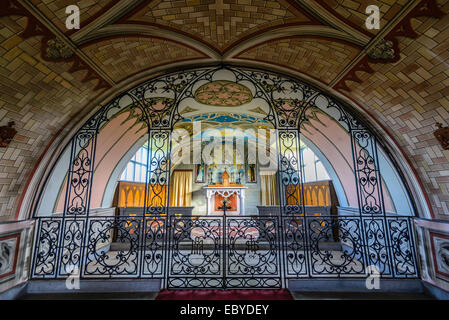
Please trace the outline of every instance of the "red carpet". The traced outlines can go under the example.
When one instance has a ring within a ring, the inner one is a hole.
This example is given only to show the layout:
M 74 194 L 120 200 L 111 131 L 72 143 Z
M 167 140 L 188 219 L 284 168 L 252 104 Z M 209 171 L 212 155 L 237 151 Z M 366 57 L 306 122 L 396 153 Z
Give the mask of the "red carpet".
M 215 289 L 213 290 L 162 290 L 155 299 L 158 300 L 293 300 L 293 297 L 287 289 L 247 290 L 248 289 L 236 290 L 223 290 Z

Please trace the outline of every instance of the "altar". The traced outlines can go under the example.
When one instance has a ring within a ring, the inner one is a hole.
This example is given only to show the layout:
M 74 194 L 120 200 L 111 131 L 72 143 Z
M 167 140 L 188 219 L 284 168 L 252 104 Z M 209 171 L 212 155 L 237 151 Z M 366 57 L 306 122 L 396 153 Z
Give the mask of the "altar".
M 210 185 L 204 187 L 206 190 L 206 197 L 207 215 L 223 215 L 226 211 L 226 215 L 245 215 L 245 207 L 244 203 L 245 197 L 245 190 L 247 188 L 239 184 L 229 182 L 229 174 L 225 170 L 222 177 L 223 182 Z
M 228 200 L 224 203 L 230 208 L 226 210 L 226 215 L 244 215 L 245 213 L 244 207 L 245 191 L 246 187 L 240 186 L 218 187 L 220 186 L 208 186 L 204 187 L 207 191 L 207 215 L 223 215 L 223 209 L 219 209 L 223 207 L 223 200 Z

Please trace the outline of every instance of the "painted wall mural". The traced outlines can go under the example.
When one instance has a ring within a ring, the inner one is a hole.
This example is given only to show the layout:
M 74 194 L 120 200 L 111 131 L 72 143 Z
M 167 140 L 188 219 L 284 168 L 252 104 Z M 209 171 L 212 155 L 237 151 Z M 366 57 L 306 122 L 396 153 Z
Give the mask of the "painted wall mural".
M 218 112 L 214 112 L 212 113 L 203 113 L 196 115 L 184 118 L 181 122 L 188 122 L 201 121 L 219 124 L 226 123 L 240 123 L 261 124 L 270 125 L 268 121 L 257 117 L 245 114 L 230 113 Z

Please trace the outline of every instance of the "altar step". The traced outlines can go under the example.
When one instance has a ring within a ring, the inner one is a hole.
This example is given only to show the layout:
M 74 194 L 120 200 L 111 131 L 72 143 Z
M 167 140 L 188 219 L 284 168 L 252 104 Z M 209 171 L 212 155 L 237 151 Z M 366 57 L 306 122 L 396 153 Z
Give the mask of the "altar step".
M 18 287 L 15 292 L 8 295 L 0 293 L 0 300 L 15 299 L 31 300 L 88 299 L 155 299 L 160 291 L 160 282 L 156 280 L 129 279 L 115 280 L 107 279 L 103 280 L 81 280 L 79 290 L 67 290 L 65 280 L 32 280 Z M 304 280 L 297 280 L 303 283 L 291 284 L 289 290 L 295 300 L 366 300 L 389 299 L 400 300 L 404 299 L 411 300 L 425 300 L 438 298 L 434 294 L 419 284 L 420 280 L 415 280 L 413 285 L 401 284 L 410 280 L 392 280 L 387 284 L 383 280 L 379 290 L 367 290 L 363 285 L 364 280 L 338 279 L 333 280 L 323 279 L 310 281 Z

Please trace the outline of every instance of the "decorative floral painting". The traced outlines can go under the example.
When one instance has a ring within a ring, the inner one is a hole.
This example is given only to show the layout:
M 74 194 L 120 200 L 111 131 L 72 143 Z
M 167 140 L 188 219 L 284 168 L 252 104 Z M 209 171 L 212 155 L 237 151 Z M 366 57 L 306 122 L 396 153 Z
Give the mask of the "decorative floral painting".
M 17 257 L 20 240 L 20 234 L 16 234 L 7 236 L 4 237 L 0 237 L 0 280 L 1 280 L 15 274 L 15 272 L 17 261 Z
M 432 249 L 433 256 L 435 268 L 436 276 L 446 281 L 449 281 L 449 235 L 442 234 L 431 232 L 430 234 Z

